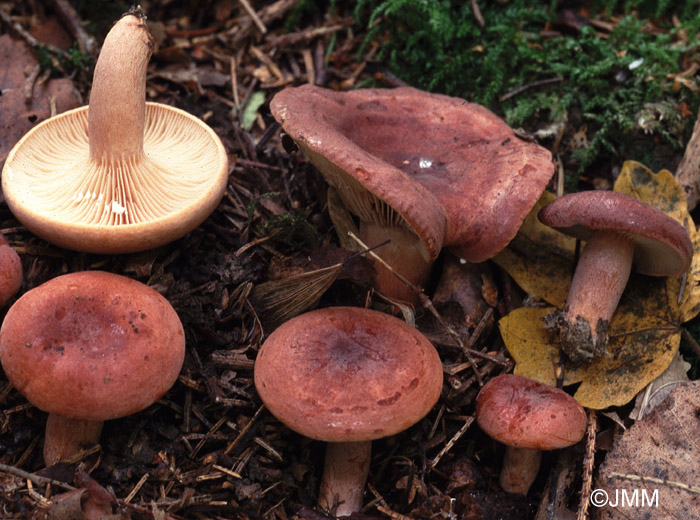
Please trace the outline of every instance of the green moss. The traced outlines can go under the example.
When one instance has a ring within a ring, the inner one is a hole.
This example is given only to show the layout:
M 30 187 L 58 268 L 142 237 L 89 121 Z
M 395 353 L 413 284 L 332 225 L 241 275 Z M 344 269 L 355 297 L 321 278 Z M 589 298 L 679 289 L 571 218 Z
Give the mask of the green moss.
M 653 138 L 678 149 L 691 133 L 694 116 L 681 120 L 679 107 L 684 101 L 694 113 L 700 102 L 698 94 L 687 88 L 676 89 L 668 75 L 682 72 L 685 60 L 693 59 L 698 50 L 698 39 L 686 41 L 678 37 L 681 30 L 688 35 L 696 35 L 700 27 L 700 15 L 692 8 L 693 2 L 670 2 L 598 1 L 594 7 L 604 17 L 606 13 L 615 13 L 620 19 L 605 39 L 589 24 L 576 33 L 543 31 L 547 26 L 556 28 L 556 1 L 549 4 L 520 0 L 503 3 L 479 2 L 486 25 L 479 27 L 469 3 L 453 0 L 364 0 L 357 3 L 356 17 L 369 26 L 368 40 L 376 38 L 383 43 L 380 58 L 386 61 L 394 73 L 412 85 L 428 90 L 461 97 L 482 104 L 503 115 L 509 125 L 530 127 L 556 121 L 576 110 L 588 128 L 589 145 L 566 159 L 577 164 L 579 172 L 598 161 L 605 160 L 617 164 L 648 149 Z M 541 80 L 554 80 L 546 85 L 529 88 L 504 100 L 505 95 Z M 662 30 L 649 32 L 644 15 L 659 17 L 655 22 Z M 671 25 L 671 13 L 682 21 L 678 28 Z M 650 167 L 671 167 L 651 163 Z

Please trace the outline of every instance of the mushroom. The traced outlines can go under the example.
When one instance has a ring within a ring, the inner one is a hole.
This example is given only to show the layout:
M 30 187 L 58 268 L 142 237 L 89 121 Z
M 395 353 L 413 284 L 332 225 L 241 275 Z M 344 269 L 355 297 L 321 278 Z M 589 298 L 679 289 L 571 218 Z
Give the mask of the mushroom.
M 503 121 L 483 107 L 460 99 L 404 87 L 393 89 L 361 89 L 339 92 L 308 85 L 280 91 L 269 104 L 272 113 L 339 195 L 345 205 L 360 221 L 360 238 L 369 246 L 391 239 L 377 254 L 415 285 L 426 286 L 433 263 L 443 247 L 449 247 L 459 257 L 470 262 L 481 262 L 495 255 L 514 237 L 524 218 L 542 193 L 554 170 L 550 153 L 539 145 L 520 140 Z M 377 263 L 374 288 L 394 299 L 417 303 L 417 296 L 390 272 Z
M 152 43 L 142 10 L 134 8 L 117 22 L 106 37 L 95 68 L 89 107 L 74 109 L 51 118 L 36 126 L 17 143 L 8 156 L 2 174 L 2 187 L 7 204 L 17 219 L 36 235 L 50 242 L 69 249 L 99 253 L 122 253 L 144 250 L 171 242 L 197 227 L 217 206 L 227 185 L 228 159 L 220 139 L 205 123 L 182 110 L 162 104 L 145 102 L 147 64 L 152 51 Z
M 693 245 L 686 230 L 680 224 L 660 210 L 624 194 L 607 191 L 588 191 L 566 195 L 555 200 L 540 210 L 538 217 L 542 223 L 586 242 L 574 274 L 565 307 L 549 316 L 546 321 L 548 327 L 559 331 L 563 351 L 573 361 L 588 361 L 607 352 L 607 328 L 626 286 L 633 264 L 638 273 L 655 276 L 680 276 L 689 268 L 693 253 Z
M 482 430 L 493 439 L 506 445 L 504 461 L 499 481 L 502 489 L 510 493 L 526 494 L 534 481 L 539 469 L 542 450 L 553 450 L 568 447 L 580 441 L 586 431 L 587 419 L 585 411 L 578 402 L 564 391 L 518 375 L 507 374 L 494 377 L 483 386 L 477 398 L 476 411 L 477 422 Z
M 146 408 L 158 399 L 175 383 L 183 363 L 185 343 L 183 328 L 177 314 L 168 301 L 155 290 L 139 282 L 119 275 L 97 271 L 86 271 L 59 276 L 25 293 L 9 309 L 0 329 L 0 362 L 11 384 L 35 406 L 49 414 L 45 431 L 44 456 L 46 464 L 50 465 L 70 457 L 85 444 L 99 442 L 103 421 L 130 415 Z
M 9 244 L 6 238 L 0 234 L 0 307 L 4 306 L 18 291 L 23 281 L 23 273 L 21 260 L 16 252 Z
M 424 417 L 438 400 L 442 386 L 442 364 L 432 344 L 419 332 L 398 318 L 374 310 L 346 307 L 332 307 L 305 313 L 285 322 L 266 339 L 257 356 L 254 373 L 255 386 L 263 402 L 273 415 L 292 430 L 311 438 L 328 442 L 318 502 L 322 508 L 339 516 L 347 516 L 361 509 L 363 492 L 370 465 L 371 441 L 401 432 Z

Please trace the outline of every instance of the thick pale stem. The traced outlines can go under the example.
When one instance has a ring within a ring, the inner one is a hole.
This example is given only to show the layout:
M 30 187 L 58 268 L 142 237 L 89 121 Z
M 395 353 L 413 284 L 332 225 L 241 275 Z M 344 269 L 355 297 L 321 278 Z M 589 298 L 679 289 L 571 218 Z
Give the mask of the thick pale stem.
M 541 457 L 541 451 L 539 450 L 506 446 L 504 461 L 499 482 L 502 489 L 507 492 L 526 495 L 528 491 L 535 479 L 539 470 Z
M 145 124 L 145 94 L 147 65 L 152 52 L 152 40 L 147 28 L 144 17 L 128 14 L 121 18 L 110 31 L 106 37 L 95 68 L 89 106 L 88 129 L 91 159 L 95 161 L 113 161 L 141 155 L 143 151 L 143 140 Z
M 46 425 L 44 447 L 44 459 L 47 466 L 63 461 L 80 451 L 83 447 L 98 443 L 103 425 L 103 421 L 90 421 L 67 418 L 57 414 L 49 414 Z
M 403 276 L 414 285 L 424 287 L 428 280 L 432 267 L 427 250 L 418 236 L 407 228 L 396 226 L 383 226 L 371 223 L 361 222 L 360 229 L 360 237 L 367 246 L 371 247 L 390 239 L 389 243 L 379 248 L 375 252 L 397 272 Z M 390 271 L 375 260 L 374 265 L 376 273 L 372 281 L 375 289 L 392 299 L 417 305 L 419 301 L 417 294 Z
M 358 442 L 344 442 L 328 443 L 326 451 L 324 470 L 319 493 L 319 505 L 322 509 L 330 512 L 339 517 L 348 516 L 360 510 L 362 506 L 364 489 L 369 471 L 371 455 L 371 441 L 360 441 Z

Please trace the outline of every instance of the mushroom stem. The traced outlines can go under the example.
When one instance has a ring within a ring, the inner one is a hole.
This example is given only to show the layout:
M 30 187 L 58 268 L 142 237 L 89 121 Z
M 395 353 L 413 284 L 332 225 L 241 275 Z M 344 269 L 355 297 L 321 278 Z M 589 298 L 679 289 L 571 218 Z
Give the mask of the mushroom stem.
M 358 441 L 356 442 L 336 442 L 328 443 L 326 450 L 324 469 L 319 495 L 319 506 L 324 510 L 331 512 L 337 517 L 348 516 L 360 510 L 362 506 L 364 489 L 369 471 L 371 455 L 371 441 Z
M 99 443 L 103 422 L 68 418 L 58 414 L 50 413 L 47 419 L 43 454 L 46 465 L 50 466 L 70 458 L 86 445 Z
M 360 237 L 365 244 L 370 247 L 390 239 L 389 243 L 379 248 L 376 252 L 385 262 L 415 286 L 424 287 L 429 278 L 432 264 L 429 260 L 429 254 L 421 240 L 417 235 L 405 227 L 395 226 L 388 226 L 367 222 L 360 222 Z M 379 262 L 374 262 L 375 274 L 372 281 L 374 288 L 389 298 L 417 305 L 419 301 L 418 295 L 393 273 Z
M 541 451 L 536 449 L 520 448 L 506 445 L 504 460 L 499 482 L 502 489 L 507 492 L 517 494 L 526 495 L 528 491 L 535 479 L 539 470 L 541 457 Z
M 91 160 L 99 162 L 106 162 L 133 157 L 140 157 L 143 152 L 146 102 L 145 97 L 147 65 L 152 52 L 152 39 L 148 31 L 143 13 L 138 9 L 122 17 L 115 25 L 106 37 L 95 67 L 88 114 L 88 129 Z
M 605 352 L 607 341 L 607 326 L 617 307 L 630 275 L 634 252 L 634 243 L 623 234 L 612 231 L 595 231 L 586 243 L 575 271 L 567 300 L 563 322 L 560 326 L 560 334 L 563 350 L 574 361 L 590 359 Z

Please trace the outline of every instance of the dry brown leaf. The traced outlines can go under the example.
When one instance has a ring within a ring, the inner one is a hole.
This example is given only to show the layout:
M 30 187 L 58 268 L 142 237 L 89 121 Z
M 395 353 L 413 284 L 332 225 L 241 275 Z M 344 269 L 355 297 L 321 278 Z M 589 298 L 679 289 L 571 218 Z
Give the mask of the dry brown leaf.
M 629 417 L 634 420 L 640 420 L 669 395 L 676 387 L 689 381 L 687 373 L 691 367 L 690 363 L 686 362 L 683 358 L 680 352 L 676 352 L 675 356 L 672 362 L 666 370 L 646 387 L 643 392 L 639 393 L 635 401 L 635 405 Z
M 251 298 L 265 321 L 273 327 L 282 323 L 287 320 L 316 305 L 323 294 L 335 281 L 343 267 L 342 262 L 329 267 L 292 275 L 280 280 L 273 280 L 256 285 L 251 292 Z
M 598 520 L 686 519 L 700 518 L 700 467 L 697 462 L 700 451 L 700 422 L 697 417 L 700 406 L 700 382 L 696 381 L 684 384 L 675 389 L 672 394 L 642 420 L 636 423 L 620 437 L 616 441 L 601 467 L 594 492 L 591 496 L 592 502 L 608 497 L 608 504 L 596 509 L 594 517 Z
M 37 65 L 38 61 L 28 46 L 22 41 L 12 39 L 7 33 L 0 36 L 0 63 L 8 65 L 0 68 L 0 140 L 0 165 L 4 162 L 10 150 L 22 136 L 39 123 L 51 116 L 51 107 L 52 103 L 58 113 L 80 106 L 80 98 L 71 80 L 66 78 L 53 79 L 40 86 L 34 86 L 30 103 L 25 103 L 26 70 Z
M 575 364 L 563 358 L 564 384 L 581 383 L 574 397 L 585 407 L 600 409 L 625 404 L 666 369 L 672 361 L 680 343 L 680 324 L 695 316 L 700 308 L 700 254 L 696 254 L 686 279 L 632 276 L 617 311 L 610 323 L 608 348 L 609 356 L 597 359 L 588 364 Z M 515 260 L 500 264 L 529 292 L 533 292 L 548 302 L 561 305 L 561 287 L 567 287 L 572 273 L 561 260 L 564 245 L 554 242 L 550 233 L 531 222 L 522 231 L 528 236 L 519 238 L 512 252 Z M 554 383 L 555 364 L 560 362 L 558 337 L 545 329 L 541 319 L 554 309 L 518 309 L 502 319 L 499 325 L 506 345 L 517 364 L 514 372 L 550 384 Z M 615 187 L 616 191 L 632 195 L 661 209 L 686 226 L 697 252 L 700 248 L 698 233 L 687 211 L 684 193 L 668 171 L 653 173 L 638 162 L 625 162 Z M 544 273 L 552 279 L 546 285 L 536 279 Z M 531 252 L 529 257 L 521 252 Z

